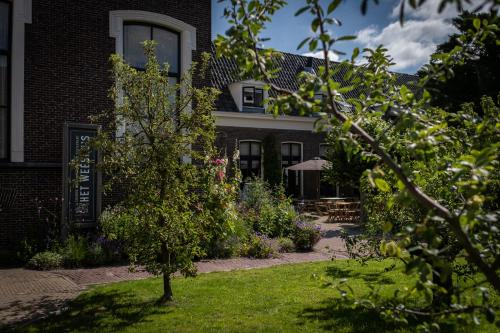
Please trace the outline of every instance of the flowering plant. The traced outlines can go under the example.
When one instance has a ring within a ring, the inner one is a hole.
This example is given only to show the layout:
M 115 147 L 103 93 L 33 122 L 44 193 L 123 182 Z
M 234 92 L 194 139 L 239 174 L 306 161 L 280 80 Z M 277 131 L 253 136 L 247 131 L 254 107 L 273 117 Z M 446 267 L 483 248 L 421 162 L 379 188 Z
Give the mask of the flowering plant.
M 312 250 L 313 246 L 320 240 L 321 236 L 321 229 L 319 225 L 315 225 L 301 220 L 295 222 L 292 238 L 297 250 L 302 251 L 308 251 Z

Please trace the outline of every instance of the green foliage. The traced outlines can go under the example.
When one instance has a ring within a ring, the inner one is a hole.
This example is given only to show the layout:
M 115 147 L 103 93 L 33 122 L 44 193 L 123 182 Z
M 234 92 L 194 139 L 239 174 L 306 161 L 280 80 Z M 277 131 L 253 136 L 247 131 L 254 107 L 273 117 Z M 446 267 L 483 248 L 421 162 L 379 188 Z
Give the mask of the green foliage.
M 271 241 L 267 236 L 260 234 L 252 234 L 247 242 L 243 245 L 242 252 L 243 255 L 253 258 L 262 259 L 270 258 L 276 253 L 272 245 Z
M 291 199 L 286 197 L 284 190 L 281 186 L 271 190 L 268 184 L 260 179 L 256 178 L 250 182 L 246 183 L 241 202 L 240 207 L 241 214 L 254 231 L 272 237 L 289 236 L 293 229 L 293 224 L 297 217 L 297 214 L 292 204 Z
M 226 184 L 224 171 L 221 164 L 214 164 L 216 160 L 214 152 L 215 125 L 212 113 L 218 90 L 209 87 L 197 88 L 192 83 L 194 78 L 202 80 L 207 71 L 209 55 L 203 53 L 201 66 L 194 64 L 190 70 L 183 74 L 179 83 L 171 84 L 168 75 L 168 64 L 159 65 L 155 56 L 153 41 L 146 41 L 144 45 L 148 61 L 143 72 L 130 67 L 118 54 L 111 57 L 115 83 L 109 94 L 115 102 L 115 109 L 108 110 L 95 119 L 109 123 L 91 143 L 91 147 L 100 151 L 102 158 L 97 167 L 107 175 L 105 188 L 121 187 L 129 189 L 120 204 L 110 209 L 102 220 L 103 229 L 108 238 L 121 240 L 132 265 L 142 265 L 153 274 L 163 274 L 165 283 L 163 301 L 171 300 L 170 276 L 178 271 L 191 277 L 196 271 L 192 258 L 205 255 L 201 243 L 214 235 L 218 235 L 226 225 L 231 228 L 233 208 L 229 207 L 233 190 L 230 184 Z M 195 144 L 198 149 L 191 149 Z
M 330 162 L 327 167 L 322 173 L 324 179 L 333 185 L 338 184 L 360 190 L 360 179 L 363 173 L 374 166 L 374 160 L 368 156 L 359 151 L 351 151 L 352 146 L 348 144 L 344 144 L 342 140 L 342 135 L 336 130 L 339 128 L 334 128 L 332 131 L 328 132 L 327 137 L 328 147 L 326 159 Z
M 320 240 L 321 236 L 320 227 L 311 223 L 304 221 L 297 221 L 294 226 L 291 237 L 294 243 L 295 247 L 298 251 L 311 251 L 316 243 Z
M 39 270 L 47 270 L 56 269 L 61 267 L 63 263 L 63 256 L 56 252 L 46 251 L 35 254 L 28 262 L 27 265 L 28 268 Z
M 287 253 L 292 252 L 295 250 L 295 246 L 293 240 L 287 237 L 280 237 L 277 239 L 278 245 L 278 251 L 282 253 Z
M 64 265 L 68 267 L 80 267 L 84 265 L 89 255 L 88 244 L 86 238 L 82 236 L 70 235 L 66 241 L 61 251 L 64 259 Z
M 274 13 L 285 5 L 283 1 L 233 1 L 225 13 L 232 26 L 225 37 L 219 35 L 216 42 L 218 54 L 237 59 L 241 74 L 265 81 L 276 97 L 268 101 L 276 115 L 297 108 L 308 113 L 322 112 L 330 113 L 317 123 L 327 123 L 338 132 L 346 152 L 352 156 L 359 152 L 376 164 L 366 174 L 366 182 L 371 186 L 368 201 L 376 211 L 367 229 L 371 231 L 366 244 L 379 246 L 367 254 L 395 257 L 404 262 L 405 273 L 414 281 L 408 289 L 396 290 L 388 302 L 383 302 L 377 290 L 362 299 L 355 299 L 350 305 L 365 309 L 376 309 L 401 326 L 417 320 L 422 331 L 437 330 L 448 323 L 477 324 L 479 313 L 496 313 L 488 296 L 484 291 L 489 286 L 500 291 L 500 238 L 498 224 L 500 213 L 495 209 L 498 198 L 487 190 L 497 188 L 500 144 L 499 109 L 490 98 L 482 101 L 483 115 L 475 114 L 470 106 L 455 114 L 430 106 L 432 95 L 425 87 L 427 83 L 435 80 L 443 82 L 453 76 L 453 67 L 475 59 L 475 51 L 480 50 L 485 40 L 499 34 L 495 14 L 472 22 L 473 27 L 462 33 L 452 51 L 436 54 L 417 83 L 399 86 L 394 73 L 389 70 L 393 63 L 384 47 L 363 50 L 364 65 L 353 66 L 360 52 L 356 50 L 350 60 L 333 66 L 327 54 L 335 50 L 335 44 L 350 37 L 338 37 L 334 32 L 340 21 L 333 16 L 338 4 L 334 0 L 326 4 L 316 0 L 307 0 L 297 16 L 307 12 L 311 16 L 310 27 L 313 35 L 302 42 L 312 51 L 323 51 L 324 61 L 316 73 L 300 74 L 300 88 L 295 92 L 274 85 L 277 67 L 272 65 L 276 55 L 270 50 L 256 48 L 261 41 L 259 36 Z M 453 273 L 476 270 L 483 272 L 486 281 L 476 281 L 468 285 L 452 280 Z M 406 9 L 420 7 L 425 1 L 401 1 L 400 14 L 402 19 Z M 455 257 L 464 257 L 471 269 L 456 269 Z M 319 90 L 328 97 L 320 102 L 310 100 Z M 500 6 L 496 0 L 481 3 L 494 11 Z M 438 10 L 453 2 L 460 5 L 463 1 L 442 0 Z M 341 95 L 354 90 L 357 96 L 345 101 Z M 481 296 L 476 302 L 470 296 L 471 290 Z M 413 296 L 425 300 L 417 303 L 411 301 Z M 367 9 L 368 0 L 362 2 L 362 11 Z M 335 80 L 343 72 L 343 83 Z M 385 205 L 394 215 L 383 212 Z M 488 315 L 488 320 L 495 321 L 494 315 Z M 343 107 L 346 101 L 353 109 Z
M 280 156 L 277 149 L 277 144 L 274 135 L 270 134 L 264 138 L 263 143 L 263 169 L 264 179 L 272 188 L 280 186 L 282 179 L 282 171 L 281 167 Z
M 442 107 L 452 112 L 459 109 L 462 103 L 473 102 L 476 110 L 480 111 L 481 99 L 484 95 L 496 98 L 498 91 L 498 83 L 500 79 L 500 68 L 498 64 L 500 60 L 500 45 L 496 43 L 500 38 L 500 31 L 492 31 L 479 41 L 477 46 L 470 50 L 472 54 L 461 63 L 454 64 L 448 68 L 454 74 L 446 80 L 432 79 L 427 82 L 425 86 L 431 93 L 431 103 L 436 106 Z M 481 30 L 483 19 L 490 24 L 499 24 L 498 16 L 494 13 L 473 13 L 465 12 L 451 22 L 459 32 L 450 36 L 448 40 L 438 46 L 436 51 L 431 58 L 431 62 L 439 62 L 442 55 L 450 52 L 461 43 L 461 36 L 469 30 Z M 426 74 L 425 68 L 418 73 L 423 76 Z

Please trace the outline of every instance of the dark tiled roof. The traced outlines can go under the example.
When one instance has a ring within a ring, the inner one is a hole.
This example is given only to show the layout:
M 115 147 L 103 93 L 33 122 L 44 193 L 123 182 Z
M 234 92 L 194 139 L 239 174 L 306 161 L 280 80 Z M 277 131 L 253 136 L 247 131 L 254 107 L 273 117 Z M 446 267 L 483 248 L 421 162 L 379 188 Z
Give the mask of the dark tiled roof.
M 222 91 L 222 93 L 217 104 L 217 110 L 222 111 L 238 111 L 235 103 L 228 88 L 229 84 L 251 78 L 240 78 L 238 75 L 238 69 L 235 61 L 226 57 L 215 58 L 215 50 L 212 44 L 212 52 L 214 59 L 211 69 L 211 82 L 214 87 Z M 299 86 L 296 76 L 312 63 L 312 67 L 316 73 L 323 63 L 322 59 L 315 58 L 283 52 L 282 53 L 283 57 L 276 62 L 276 67 L 281 69 L 272 81 L 272 83 L 279 87 L 293 91 L 297 90 Z M 418 80 L 418 76 L 402 73 L 395 73 L 396 77 L 396 81 L 398 85 L 407 84 L 411 90 L 416 89 L 415 81 Z M 334 75 L 335 81 L 340 82 L 342 87 L 349 84 L 343 78 L 347 69 L 340 62 L 333 62 L 333 66 L 337 66 L 338 71 Z M 356 97 L 360 92 L 353 90 L 344 95 L 345 98 Z

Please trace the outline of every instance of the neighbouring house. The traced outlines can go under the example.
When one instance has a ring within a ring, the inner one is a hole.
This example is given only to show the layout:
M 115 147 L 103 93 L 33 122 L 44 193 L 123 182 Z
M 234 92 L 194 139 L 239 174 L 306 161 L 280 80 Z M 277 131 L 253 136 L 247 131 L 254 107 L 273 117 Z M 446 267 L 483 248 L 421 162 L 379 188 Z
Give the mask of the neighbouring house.
M 287 175 L 283 169 L 292 165 L 318 157 L 325 158 L 327 146 L 325 142 L 326 136 L 324 131 L 317 131 L 316 123 L 320 116 L 315 114 L 300 115 L 292 111 L 291 114 L 274 116 L 266 112 L 265 100 L 268 92 L 263 89 L 265 83 L 256 81 L 251 78 L 243 79 L 239 78 L 236 62 L 232 59 L 220 58 L 215 60 L 212 69 L 212 84 L 222 92 L 217 104 L 216 119 L 220 145 L 228 157 L 232 156 L 234 149 L 239 147 L 240 157 L 240 167 L 243 177 L 264 176 L 265 170 L 263 163 L 264 158 L 263 143 L 267 136 L 273 136 L 281 163 L 284 184 L 288 194 L 296 198 L 315 199 L 319 196 L 353 195 L 352 189 L 348 187 L 335 188 L 330 184 L 322 182 L 318 190 L 320 172 L 289 171 Z M 274 64 L 279 70 L 272 83 L 280 88 L 295 92 L 299 88 L 298 75 L 302 72 L 317 73 L 324 60 L 315 58 L 282 52 L 282 57 Z M 349 85 L 343 78 L 347 69 L 334 61 L 333 66 L 340 66 L 333 79 L 345 85 Z M 415 81 L 416 76 L 398 73 L 396 79 L 398 84 L 407 84 Z M 359 92 L 351 91 L 342 98 L 356 97 Z M 341 110 L 349 111 L 350 106 L 339 101 Z M 314 96 L 315 100 L 325 98 L 319 93 Z
M 77 1 L 59 0 L 43 1 L 21 0 L 0 0 L 0 263 L 18 249 L 19 241 L 44 237 L 40 231 L 45 217 L 59 216 L 82 229 L 95 226 L 101 208 L 111 203 L 121 193 L 113 193 L 103 196 L 100 187 L 101 178 L 90 163 L 81 165 L 77 176 L 68 167 L 68 160 L 77 153 L 80 146 L 96 131 L 96 127 L 90 124 L 89 117 L 114 106 L 107 93 L 111 85 L 109 56 L 114 53 L 120 54 L 137 69 L 143 68 L 145 59 L 140 42 L 149 39 L 157 40 L 157 55 L 160 61 L 169 63 L 171 80 L 175 82 L 204 51 L 212 53 L 211 34 L 211 0 L 124 0 L 102 1 L 95 0 Z M 263 177 L 263 141 L 273 136 L 281 169 L 306 160 L 325 155 L 325 134 L 314 131 L 316 116 L 282 115 L 274 117 L 266 113 L 264 84 L 251 79 L 241 80 L 234 78 L 236 64 L 229 59 L 221 58 L 214 61 L 210 80 L 194 83 L 201 86 L 211 84 L 222 91 L 215 113 L 218 133 L 217 144 L 222 152 L 230 157 L 237 146 L 240 152 L 240 167 L 245 177 Z M 274 83 L 289 90 L 296 90 L 298 86 L 296 75 L 302 71 L 317 71 L 321 60 L 285 53 L 279 65 L 282 69 Z M 289 195 L 308 198 L 317 195 L 317 181 L 309 178 L 318 176 L 291 171 L 284 179 Z M 70 188 L 67 180 L 76 177 L 82 180 L 77 188 Z M 331 188 L 325 187 L 323 194 L 332 195 Z M 400 77 L 404 81 L 413 77 L 404 75 Z M 97 157 L 89 154 L 89 159 Z

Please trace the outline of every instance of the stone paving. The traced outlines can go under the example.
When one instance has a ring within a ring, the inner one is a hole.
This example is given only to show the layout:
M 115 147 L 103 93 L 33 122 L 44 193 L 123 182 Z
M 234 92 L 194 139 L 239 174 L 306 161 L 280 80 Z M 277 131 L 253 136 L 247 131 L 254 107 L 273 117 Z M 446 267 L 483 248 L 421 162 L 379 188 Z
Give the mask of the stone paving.
M 84 269 L 65 269 L 42 272 L 24 269 L 8 269 L 0 270 L 0 331 L 2 325 L 7 325 L 34 320 L 64 310 L 67 303 L 88 287 L 92 285 L 122 281 L 142 279 L 152 276 L 143 270 L 139 269 L 131 273 L 127 265 Z M 347 258 L 344 245 L 339 236 L 341 230 L 347 230 L 351 233 L 355 233 L 354 224 L 326 224 L 323 219 L 316 220 L 322 227 L 323 237 L 315 247 L 313 252 L 303 253 L 286 253 L 277 258 L 263 259 L 237 258 L 201 261 L 197 264 L 199 273 L 270 267 L 285 264 L 329 260 L 333 258 Z

